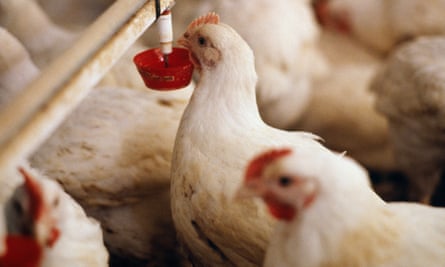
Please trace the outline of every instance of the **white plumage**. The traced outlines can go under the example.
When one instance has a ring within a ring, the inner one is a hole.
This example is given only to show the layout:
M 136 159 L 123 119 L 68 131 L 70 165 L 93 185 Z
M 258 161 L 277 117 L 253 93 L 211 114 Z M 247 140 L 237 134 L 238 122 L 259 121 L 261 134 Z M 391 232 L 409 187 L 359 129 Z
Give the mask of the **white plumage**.
M 43 171 L 51 178 L 61 183 L 65 190 L 79 202 L 90 216 L 97 218 L 104 225 L 107 247 L 117 254 L 140 259 L 156 259 L 169 261 L 176 250 L 176 244 L 170 209 L 169 189 L 170 163 L 174 140 L 180 117 L 188 101 L 193 84 L 187 89 L 169 92 L 156 92 L 148 90 L 135 90 L 119 87 L 95 87 L 81 104 L 56 131 L 32 156 L 30 160 L 32 165 Z M 39 74 L 39 70 L 32 62 L 27 52 L 17 40 L 5 30 L 1 30 L 0 35 L 5 46 L 0 53 L 0 84 L 3 89 L 0 93 L 0 105 L 5 105 Z M 134 66 L 130 66 L 137 77 L 138 82 L 142 82 Z
M 87 217 L 85 213 L 80 206 L 69 195 L 65 193 L 60 185 L 44 176 L 31 168 L 25 164 L 24 171 L 33 184 L 33 189 L 38 191 L 38 196 L 35 195 L 31 196 L 29 189 L 22 185 L 23 179 L 16 170 L 14 174 L 3 176 L 2 179 L 8 179 L 17 181 L 19 185 L 5 204 L 5 214 L 8 225 L 8 231 L 14 231 L 10 234 L 20 234 L 20 227 L 22 227 L 22 223 L 30 223 L 33 225 L 24 225 L 23 227 L 31 227 L 33 236 L 43 249 L 42 259 L 39 266 L 46 267 L 52 267 L 59 266 L 62 261 L 66 266 L 87 267 L 103 267 L 108 266 L 108 253 L 104 245 L 102 235 L 102 231 L 98 222 L 93 219 Z M 36 216 L 30 207 L 33 205 L 42 205 L 41 217 L 31 222 L 26 220 L 27 216 Z M 53 244 L 47 244 L 47 238 L 52 239 L 52 227 L 56 227 L 59 233 L 56 237 Z M 41 198 L 41 203 L 34 197 Z M 21 209 L 16 209 L 19 204 Z M 30 204 L 28 201 L 34 201 Z M 25 253 L 22 257 L 26 257 Z
M 82 33 L 83 28 L 74 30 L 67 29 L 53 22 L 47 14 L 35 0 L 0 0 L 0 25 L 5 28 L 15 36 L 27 50 L 33 61 L 40 68 L 44 68 L 71 46 L 72 46 Z M 147 47 L 139 42 L 135 42 L 116 64 L 106 73 L 97 86 L 115 86 L 146 90 L 146 87 L 143 82 L 132 61 L 133 56 L 140 51 L 147 49 Z
M 383 60 L 375 54 L 371 53 L 364 47 L 354 40 L 338 33 L 328 30 L 322 30 L 320 41 L 320 49 L 328 64 L 329 68 L 326 75 L 314 80 L 311 100 L 301 118 L 293 127 L 314 133 L 322 137 L 326 146 L 337 151 L 344 151 L 350 156 L 354 158 L 367 167 L 376 170 L 395 170 L 392 147 L 389 138 L 387 122 L 383 116 L 374 109 L 375 97 L 369 90 L 371 80 L 381 65 Z
M 379 267 L 390 266 L 395 267 L 442 266 L 445 259 L 443 252 L 445 248 L 445 227 L 443 223 L 445 216 L 445 210 L 412 203 L 386 203 L 372 191 L 366 171 L 354 161 L 332 153 L 307 151 L 284 147 L 279 149 L 287 150 L 285 154 L 279 152 L 261 166 L 261 171 L 254 176 L 247 176 L 241 192 L 262 197 L 272 210 L 278 207 L 285 207 L 294 211 L 293 217 L 282 217 L 276 228 L 266 254 L 264 267 L 292 267 L 296 266 L 315 267 L 327 266 L 336 267 L 354 266 L 371 267 Z M 281 217 L 278 211 L 277 217 Z
M 7 29 L 19 39 L 29 52 L 34 62 L 40 67 L 46 66 L 50 62 L 57 56 L 69 47 L 77 37 L 77 34 L 72 33 L 53 23 L 41 9 L 35 1 L 21 0 L 2 0 L 0 3 L 0 25 Z
M 288 132 L 269 127 L 261 119 L 255 99 L 256 76 L 253 52 L 244 40 L 230 26 L 220 23 L 217 14 L 211 13 L 192 22 L 180 43 L 190 49 L 191 57 L 200 73 L 198 84 L 182 117 L 177 135 L 173 154 L 171 186 L 172 212 L 179 239 L 189 254 L 194 266 L 257 266 L 261 264 L 270 235 L 273 222 L 260 203 L 248 201 L 234 205 L 231 200 L 241 182 L 244 163 L 253 155 L 266 146 L 283 144 L 292 145 L 300 149 L 325 150 L 312 134 L 301 132 Z
M 174 140 L 180 116 L 188 100 L 189 90 L 167 93 L 158 95 L 143 91 L 109 87 L 94 89 L 80 105 L 31 158 L 31 163 L 59 181 L 63 186 L 86 210 L 89 214 L 100 220 L 103 225 L 107 245 L 113 252 L 123 255 L 143 259 L 149 259 L 166 251 L 173 253 L 175 245 L 175 236 L 169 210 L 170 163 Z M 157 236 L 163 236 L 164 247 L 156 247 L 159 241 Z
M 180 240 L 195 266 L 261 266 L 268 240 L 273 237 L 265 266 L 387 266 L 441 266 L 444 243 L 439 239 L 445 231 L 438 223 L 444 219 L 443 211 L 412 204 L 386 204 L 371 191 L 365 171 L 355 163 L 328 151 L 311 134 L 279 131 L 265 124 L 283 128 L 298 128 L 320 135 L 331 149 L 345 151 L 368 168 L 394 170 L 392 145 L 387 138 L 388 124 L 373 108 L 375 98 L 365 90 L 382 60 L 346 39 L 323 32 L 321 39 L 307 0 L 291 1 L 190 1 L 178 1 L 173 11 L 182 23 L 208 10 L 217 11 L 230 26 L 216 22 L 213 14 L 189 29 L 186 43 L 200 72 L 199 84 L 182 118 L 173 153 L 173 144 L 181 115 L 189 100 L 190 90 L 167 93 L 128 89 L 146 89 L 131 60 L 132 56 L 147 47 L 136 44 L 33 156 L 30 163 L 59 183 L 89 214 L 102 222 L 107 247 L 116 254 L 147 260 L 177 254 L 175 226 Z M 397 52 L 374 82 L 378 111 L 387 116 L 399 166 L 410 176 L 412 199 L 428 202 L 435 188 L 445 160 L 442 151 L 444 147 L 441 80 L 443 39 L 423 39 Z M 8 30 L 21 40 L 40 67 L 44 67 L 74 41 L 80 33 L 66 30 L 51 21 L 34 1 L 0 0 L 0 22 L 7 30 L 0 29 L 0 109 L 40 72 L 26 51 Z M 282 166 L 288 172 L 318 173 L 328 174 L 332 181 L 320 195 L 321 204 L 315 202 L 304 215 L 303 222 L 280 223 L 274 235 L 271 230 L 275 223 L 259 200 L 247 200 L 234 204 L 231 200 L 241 182 L 244 164 L 263 148 L 286 145 L 305 156 Z M 418 35 L 443 33 L 443 1 L 369 1 L 331 0 L 328 5 L 330 20 L 339 19 L 362 43 L 381 52 L 388 52 L 400 42 Z M 96 221 L 89 223 L 84 211 L 66 193 L 51 193 L 47 196 L 63 195 L 62 224 L 68 234 L 60 238 L 61 244 L 47 251 L 44 266 L 57 266 L 62 260 L 80 266 L 79 254 L 70 254 L 65 251 L 86 252 L 96 248 L 99 266 L 108 260 L 101 242 L 102 234 Z M 3 179 L 0 198 L 7 198 L 20 179 Z M 337 176 L 354 177 L 347 190 Z M 55 191 L 62 191 L 57 184 L 42 178 Z M 435 231 L 417 231 L 416 224 Z M 335 195 L 337 187 L 348 199 Z M 414 260 L 406 256 L 420 254 Z M 82 242 L 94 239 L 96 243 Z

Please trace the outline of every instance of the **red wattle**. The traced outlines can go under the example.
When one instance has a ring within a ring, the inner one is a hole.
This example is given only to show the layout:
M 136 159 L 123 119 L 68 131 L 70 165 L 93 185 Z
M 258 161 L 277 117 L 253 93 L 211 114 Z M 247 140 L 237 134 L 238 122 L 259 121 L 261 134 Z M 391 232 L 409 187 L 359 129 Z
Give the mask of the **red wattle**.
M 42 249 L 39 245 L 34 239 L 26 237 L 20 236 L 8 236 L 6 239 L 6 254 L 0 257 L 0 267 L 36 267 L 40 266 L 42 255 Z
M 289 221 L 293 220 L 296 214 L 296 211 L 294 207 L 288 204 L 280 202 L 273 198 L 269 197 L 268 196 L 265 200 L 269 210 L 274 217 L 280 220 Z

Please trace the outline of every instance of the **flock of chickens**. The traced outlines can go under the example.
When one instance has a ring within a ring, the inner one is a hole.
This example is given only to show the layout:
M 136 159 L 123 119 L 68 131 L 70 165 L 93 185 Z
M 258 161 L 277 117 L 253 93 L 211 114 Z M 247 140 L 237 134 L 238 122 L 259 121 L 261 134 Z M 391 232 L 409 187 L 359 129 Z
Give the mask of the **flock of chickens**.
M 160 92 L 146 89 L 131 59 L 137 52 L 158 45 L 155 30 L 149 29 L 105 76 L 77 108 L 31 157 L 0 171 L 0 267 L 117 266 L 358 267 L 439 267 L 445 264 L 445 209 L 430 206 L 441 192 L 442 167 L 445 163 L 445 36 L 444 0 L 403 0 L 178 0 L 172 10 L 177 43 L 188 49 L 197 74 L 195 81 L 182 90 Z M 113 1 L 109 0 L 0 0 L 0 110 L 35 78 L 43 68 L 76 40 L 84 28 Z

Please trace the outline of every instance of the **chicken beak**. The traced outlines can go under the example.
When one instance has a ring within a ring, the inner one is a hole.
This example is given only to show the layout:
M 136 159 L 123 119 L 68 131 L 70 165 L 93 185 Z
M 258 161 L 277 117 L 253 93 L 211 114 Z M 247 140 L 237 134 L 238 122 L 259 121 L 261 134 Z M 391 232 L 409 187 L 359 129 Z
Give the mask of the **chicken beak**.
M 46 246 L 47 241 L 49 233 L 49 230 L 47 226 L 46 227 L 46 222 L 40 220 L 36 222 L 35 223 L 34 228 L 34 232 L 35 238 L 40 245 L 45 246 Z
M 49 218 L 42 218 L 36 222 L 35 223 L 35 228 L 34 230 L 37 242 L 43 246 L 45 246 L 52 247 L 56 242 L 60 236 L 60 230 L 55 226 L 55 222 L 54 218 L 47 217 Z
M 190 60 L 195 67 L 198 71 L 201 69 L 201 66 L 199 61 L 196 56 L 195 56 L 191 50 L 191 46 L 188 36 L 181 36 L 177 41 L 178 44 L 186 48 L 189 52 L 189 56 Z
M 186 38 L 182 36 L 183 37 L 181 37 L 177 40 L 177 44 L 181 45 L 182 46 L 183 46 L 188 49 L 190 44 L 189 45 L 189 41 Z

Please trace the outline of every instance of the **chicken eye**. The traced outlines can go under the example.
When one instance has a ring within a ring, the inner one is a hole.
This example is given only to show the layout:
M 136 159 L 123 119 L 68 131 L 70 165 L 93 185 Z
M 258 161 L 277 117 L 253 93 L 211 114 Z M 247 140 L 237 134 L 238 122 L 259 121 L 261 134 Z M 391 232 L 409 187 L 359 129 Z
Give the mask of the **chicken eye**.
M 14 209 L 17 213 L 17 214 L 22 215 L 24 212 L 24 210 L 21 204 L 18 200 L 14 200 L 12 204 Z
M 282 187 L 286 187 L 292 184 L 293 183 L 293 179 L 287 176 L 280 176 L 278 180 L 278 184 Z
M 202 46 L 206 45 L 206 39 L 203 37 L 198 37 L 198 42 L 200 46 Z

